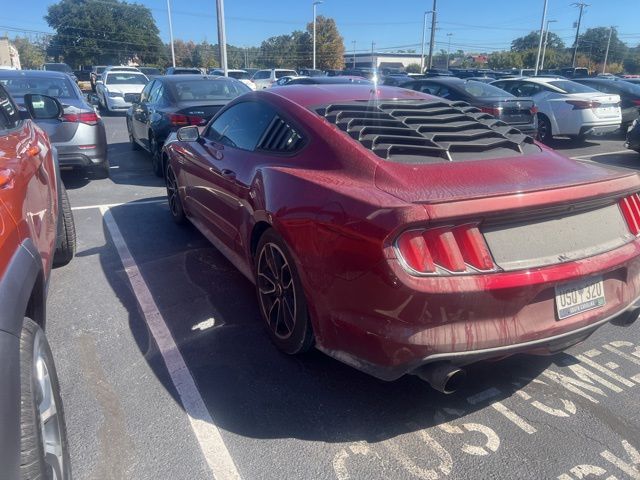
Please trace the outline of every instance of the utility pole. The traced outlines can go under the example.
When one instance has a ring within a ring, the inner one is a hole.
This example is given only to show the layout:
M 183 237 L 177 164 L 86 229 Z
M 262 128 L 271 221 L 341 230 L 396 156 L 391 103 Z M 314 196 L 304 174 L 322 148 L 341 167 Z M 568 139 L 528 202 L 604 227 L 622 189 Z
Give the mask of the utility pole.
M 435 37 L 436 18 L 437 12 L 436 13 L 437 4 L 436 6 L 437 0 L 433 0 L 432 18 L 431 29 L 428 62 L 428 69 L 432 69 L 433 59 L 433 53 Z
M 606 73 L 606 67 L 608 56 L 610 45 L 611 38 L 612 34 L 613 27 L 612 25 L 609 29 L 609 33 L 608 38 L 606 50 L 604 60 L 602 71 L 603 74 Z
M 352 41 L 353 47 L 353 61 L 352 68 L 355 69 L 356 59 L 356 40 Z
M 574 50 L 572 56 L 572 67 L 575 69 L 578 46 L 578 41 L 581 22 L 584 7 L 587 7 L 591 5 L 581 2 L 577 3 L 573 3 L 572 6 L 576 6 L 580 8 L 579 16 L 577 24 L 576 34 L 574 42 Z
M 377 63 L 374 58 L 375 41 L 374 43 L 372 40 L 371 47 L 371 68 L 374 69 L 377 67 Z
M 313 65 L 312 67 L 315 71 L 316 67 L 316 19 L 317 5 L 321 4 L 324 2 L 322 0 L 318 0 L 313 2 Z
M 539 42 L 534 73 L 534 76 L 538 74 L 540 60 L 542 48 L 544 32 L 545 32 L 545 23 L 546 19 L 547 9 L 548 0 L 544 0 L 543 14 L 542 17 L 539 38 Z
M 540 66 L 540 70 L 544 70 L 544 64 L 545 60 L 546 50 L 548 44 L 549 28 L 549 24 L 552 23 L 556 22 L 556 20 L 547 20 L 545 37 L 543 47 L 542 56 Z
M 227 54 L 226 45 L 225 18 L 224 20 L 224 0 L 216 0 L 217 10 L 218 44 L 219 42 L 220 58 L 221 67 L 223 70 L 224 76 L 228 76 Z
M 426 11 L 424 12 L 423 21 L 422 33 L 421 54 L 421 62 L 420 66 L 421 68 L 420 73 L 424 73 L 425 61 L 425 52 L 426 30 L 426 26 L 427 14 L 430 13 Z
M 449 69 L 449 62 L 450 55 L 451 39 L 451 35 L 452 37 L 453 33 L 447 33 L 448 40 L 447 57 L 446 66 L 447 72 Z
M 174 46 L 174 42 L 172 26 L 172 21 L 170 4 L 170 0 L 167 0 L 167 8 L 169 24 L 170 42 L 172 58 L 172 66 L 176 68 L 175 55 Z

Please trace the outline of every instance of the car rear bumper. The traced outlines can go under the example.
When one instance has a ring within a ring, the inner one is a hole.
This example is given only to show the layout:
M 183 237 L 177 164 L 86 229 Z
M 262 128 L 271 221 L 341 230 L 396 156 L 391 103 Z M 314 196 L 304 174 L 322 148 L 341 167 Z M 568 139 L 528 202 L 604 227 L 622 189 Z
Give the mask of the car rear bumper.
M 383 265 L 354 281 L 336 280 L 332 289 L 335 293 L 326 296 L 324 304 L 331 305 L 331 310 L 316 306 L 317 311 L 311 314 L 324 319 L 321 325 L 316 325 L 319 349 L 341 361 L 384 380 L 393 380 L 433 362 L 447 362 L 460 366 L 482 360 L 499 358 L 519 353 L 550 354 L 563 350 L 586 339 L 597 329 L 608 322 L 625 323 L 635 321 L 640 313 L 640 242 L 635 240 L 615 250 L 581 260 L 535 269 L 456 278 L 414 277 L 408 275 L 396 261 L 388 260 L 393 273 L 385 275 Z M 602 276 L 607 304 L 602 307 L 558 320 L 555 305 L 555 287 L 570 281 L 591 276 Z M 357 309 L 358 303 L 367 305 L 367 312 Z M 362 298 L 362 292 L 367 292 L 366 298 Z
M 98 125 L 79 124 L 72 139 L 66 142 L 54 142 L 58 153 L 58 160 L 60 167 L 88 167 L 102 165 L 107 161 L 107 145 L 106 134 L 104 125 L 101 121 Z
M 619 130 L 621 126 L 620 121 L 615 123 L 600 124 L 590 125 L 584 125 L 580 128 L 579 135 L 583 136 L 594 135 L 601 135 Z

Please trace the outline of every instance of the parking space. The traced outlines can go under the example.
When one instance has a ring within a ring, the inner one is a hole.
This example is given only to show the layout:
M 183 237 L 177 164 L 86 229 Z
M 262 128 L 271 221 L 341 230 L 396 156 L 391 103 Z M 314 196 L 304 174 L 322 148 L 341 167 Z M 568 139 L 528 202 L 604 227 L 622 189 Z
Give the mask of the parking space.
M 87 180 L 71 171 L 64 174 L 75 216 L 79 244 L 77 257 L 67 268 L 54 271 L 48 305 L 50 322 L 48 331 L 59 372 L 76 478 L 198 479 L 203 478 L 319 479 L 558 478 L 563 480 L 595 477 L 640 479 L 640 330 L 606 325 L 585 342 L 555 357 L 518 357 L 471 368 L 466 386 L 452 395 L 442 395 L 414 376 L 388 383 L 367 376 L 316 351 L 299 357 L 282 356 L 271 344 L 261 324 L 253 285 L 192 227 L 174 225 L 167 208 L 162 181 L 153 175 L 148 157 L 129 148 L 124 117 L 106 117 L 112 178 L 105 180 Z M 581 144 L 557 139 L 553 146 L 567 156 L 607 165 L 640 168 L 640 155 L 624 150 L 621 136 L 607 136 Z

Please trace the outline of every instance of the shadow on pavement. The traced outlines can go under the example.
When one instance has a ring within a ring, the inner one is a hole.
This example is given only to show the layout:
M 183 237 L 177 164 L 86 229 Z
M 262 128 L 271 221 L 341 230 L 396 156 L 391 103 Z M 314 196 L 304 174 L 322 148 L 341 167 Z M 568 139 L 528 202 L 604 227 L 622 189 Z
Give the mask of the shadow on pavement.
M 416 377 L 406 377 L 394 382 L 384 382 L 359 372 L 316 351 L 300 356 L 290 357 L 277 352 L 263 329 L 252 284 L 243 276 L 191 226 L 177 226 L 172 222 L 166 203 L 113 207 L 111 212 L 191 373 L 217 426 L 240 435 L 253 438 L 292 438 L 328 442 L 366 441 L 373 442 L 430 427 L 468 414 L 493 402 L 510 396 L 560 357 L 517 357 L 497 363 L 480 364 L 470 369 L 468 382 L 462 390 L 449 396 L 438 393 Z M 99 254 L 108 280 L 129 312 L 129 324 L 141 352 L 159 380 L 179 405 L 180 400 L 168 374 L 162 358 L 133 297 L 126 274 L 114 259 L 115 247 L 105 224 L 106 247 L 85 254 Z M 474 404 L 466 398 L 491 388 L 497 389 L 497 396 Z

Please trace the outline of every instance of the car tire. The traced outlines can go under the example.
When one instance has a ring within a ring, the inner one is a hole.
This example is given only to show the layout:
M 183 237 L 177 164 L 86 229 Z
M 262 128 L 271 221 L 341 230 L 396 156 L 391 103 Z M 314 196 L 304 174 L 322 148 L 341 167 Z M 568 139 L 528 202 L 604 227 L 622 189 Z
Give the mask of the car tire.
M 76 233 L 73 215 L 68 197 L 67 192 L 62 182 L 60 185 L 59 204 L 58 237 L 58 246 L 54 254 L 53 263 L 53 267 L 60 267 L 68 264 L 74 257 L 76 249 Z
M 105 179 L 109 178 L 110 174 L 110 165 L 107 159 L 104 162 L 96 166 L 92 167 L 92 173 L 96 179 Z
M 21 448 L 21 479 L 52 478 L 54 470 L 58 479 L 71 480 L 71 465 L 62 404 L 58 379 L 51 351 L 43 331 L 38 325 L 29 318 L 25 317 L 20 338 L 20 366 L 21 400 L 20 420 L 21 434 L 20 442 Z
M 138 151 L 142 148 L 140 146 L 135 139 L 133 133 L 131 124 L 128 120 L 127 123 L 127 127 L 129 139 L 130 144 L 133 151 Z
M 177 179 L 172 167 L 168 164 L 165 176 L 165 183 L 170 211 L 174 222 L 178 224 L 186 224 L 186 217 L 179 193 Z
M 278 349 L 287 354 L 292 355 L 308 351 L 314 344 L 314 335 L 309 315 L 305 296 L 297 269 L 289 250 L 283 239 L 272 228 L 263 233 L 258 243 L 254 260 L 254 267 L 256 275 L 256 288 L 260 311 L 271 339 Z
M 164 173 L 162 168 L 161 151 L 162 147 L 158 143 L 153 135 L 150 132 L 149 138 L 151 159 L 152 163 L 152 167 L 153 173 L 157 176 L 162 178 Z
M 538 114 L 538 140 L 543 143 L 547 144 L 553 139 L 551 123 L 547 116 L 542 114 Z

